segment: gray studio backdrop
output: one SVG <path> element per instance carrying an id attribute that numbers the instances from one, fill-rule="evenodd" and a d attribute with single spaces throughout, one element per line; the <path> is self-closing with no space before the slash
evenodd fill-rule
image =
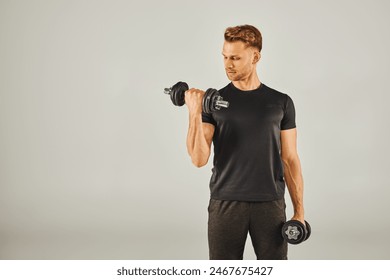
<path id="1" fill-rule="evenodd" d="M 202 169 L 192 166 L 185 144 L 188 124 L 187 107 L 174 107 L 162 89 L 182 80 L 197 88 L 221 88 L 228 83 L 224 72 L 221 51 L 225 27 L 248 23 L 257 26 L 263 34 L 263 51 L 258 70 L 261 82 L 293 97 L 297 113 L 298 148 L 304 177 L 306 218 L 314 228 L 310 240 L 300 245 L 289 247 L 289 259 L 390 259 L 390 241 L 387 234 L 390 230 L 389 145 L 389 122 L 390 26 L 389 1 L 119 1 L 8 1 L 0 0 L 0 259 L 207 259 L 207 208 L 209 196 L 208 184 L 212 166 L 211 161 Z M 246 260 L 255 257 L 248 237 Z M 293 216 L 288 196 L 288 217 Z"/>

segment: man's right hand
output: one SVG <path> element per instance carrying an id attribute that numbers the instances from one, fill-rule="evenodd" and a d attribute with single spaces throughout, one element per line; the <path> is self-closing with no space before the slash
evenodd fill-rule
<path id="1" fill-rule="evenodd" d="M 199 89 L 191 88 L 185 92 L 185 103 L 187 106 L 189 110 L 190 114 L 201 114 L 202 112 L 202 106 L 203 98 L 205 94 L 205 91 Z"/>

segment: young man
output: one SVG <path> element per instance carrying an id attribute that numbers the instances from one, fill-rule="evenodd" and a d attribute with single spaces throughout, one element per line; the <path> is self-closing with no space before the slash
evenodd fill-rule
<path id="1" fill-rule="evenodd" d="M 257 259 L 287 259 L 287 244 L 282 237 L 281 232 L 282 225 L 286 220 L 284 195 L 286 182 L 294 209 L 293 219 L 304 222 L 303 191 L 303 180 L 296 145 L 297 134 L 295 120 L 295 109 L 292 99 L 286 94 L 277 91 L 262 83 L 259 79 L 256 68 L 261 57 L 262 37 L 258 29 L 248 25 L 227 28 L 224 35 L 225 39 L 222 52 L 226 74 L 231 83 L 218 92 L 230 104 L 228 109 L 222 109 L 211 114 L 202 113 L 202 99 L 205 91 L 193 88 L 185 92 L 185 101 L 189 111 L 189 127 L 187 139 L 187 148 L 193 163 L 198 167 L 204 166 L 209 159 L 212 141 L 214 145 L 213 173 L 210 182 L 211 197 L 208 209 L 209 214 L 208 227 L 209 253 L 210 259 L 242 259 L 247 235 L 250 234 Z"/>

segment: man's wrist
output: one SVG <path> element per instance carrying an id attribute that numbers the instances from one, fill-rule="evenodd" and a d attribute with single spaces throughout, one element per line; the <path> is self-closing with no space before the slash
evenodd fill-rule
<path id="1" fill-rule="evenodd" d="M 195 111 L 189 111 L 189 116 L 190 120 L 191 120 L 199 118 L 201 119 L 202 117 L 202 112 L 200 111 L 201 112 Z"/>

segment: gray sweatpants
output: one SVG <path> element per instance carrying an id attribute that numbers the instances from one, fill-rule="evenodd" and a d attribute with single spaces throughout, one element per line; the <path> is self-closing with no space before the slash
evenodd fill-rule
<path id="1" fill-rule="evenodd" d="M 210 260 L 220 259 L 227 260 L 236 260 L 243 259 L 243 255 L 246 239 L 249 232 L 257 259 L 280 260 L 287 259 L 287 243 L 283 238 L 281 232 L 282 227 L 286 219 L 285 209 L 286 207 L 284 199 L 274 201 L 258 202 L 229 201 L 210 199 L 208 210 L 209 214 L 208 227 L 209 256 Z"/>

